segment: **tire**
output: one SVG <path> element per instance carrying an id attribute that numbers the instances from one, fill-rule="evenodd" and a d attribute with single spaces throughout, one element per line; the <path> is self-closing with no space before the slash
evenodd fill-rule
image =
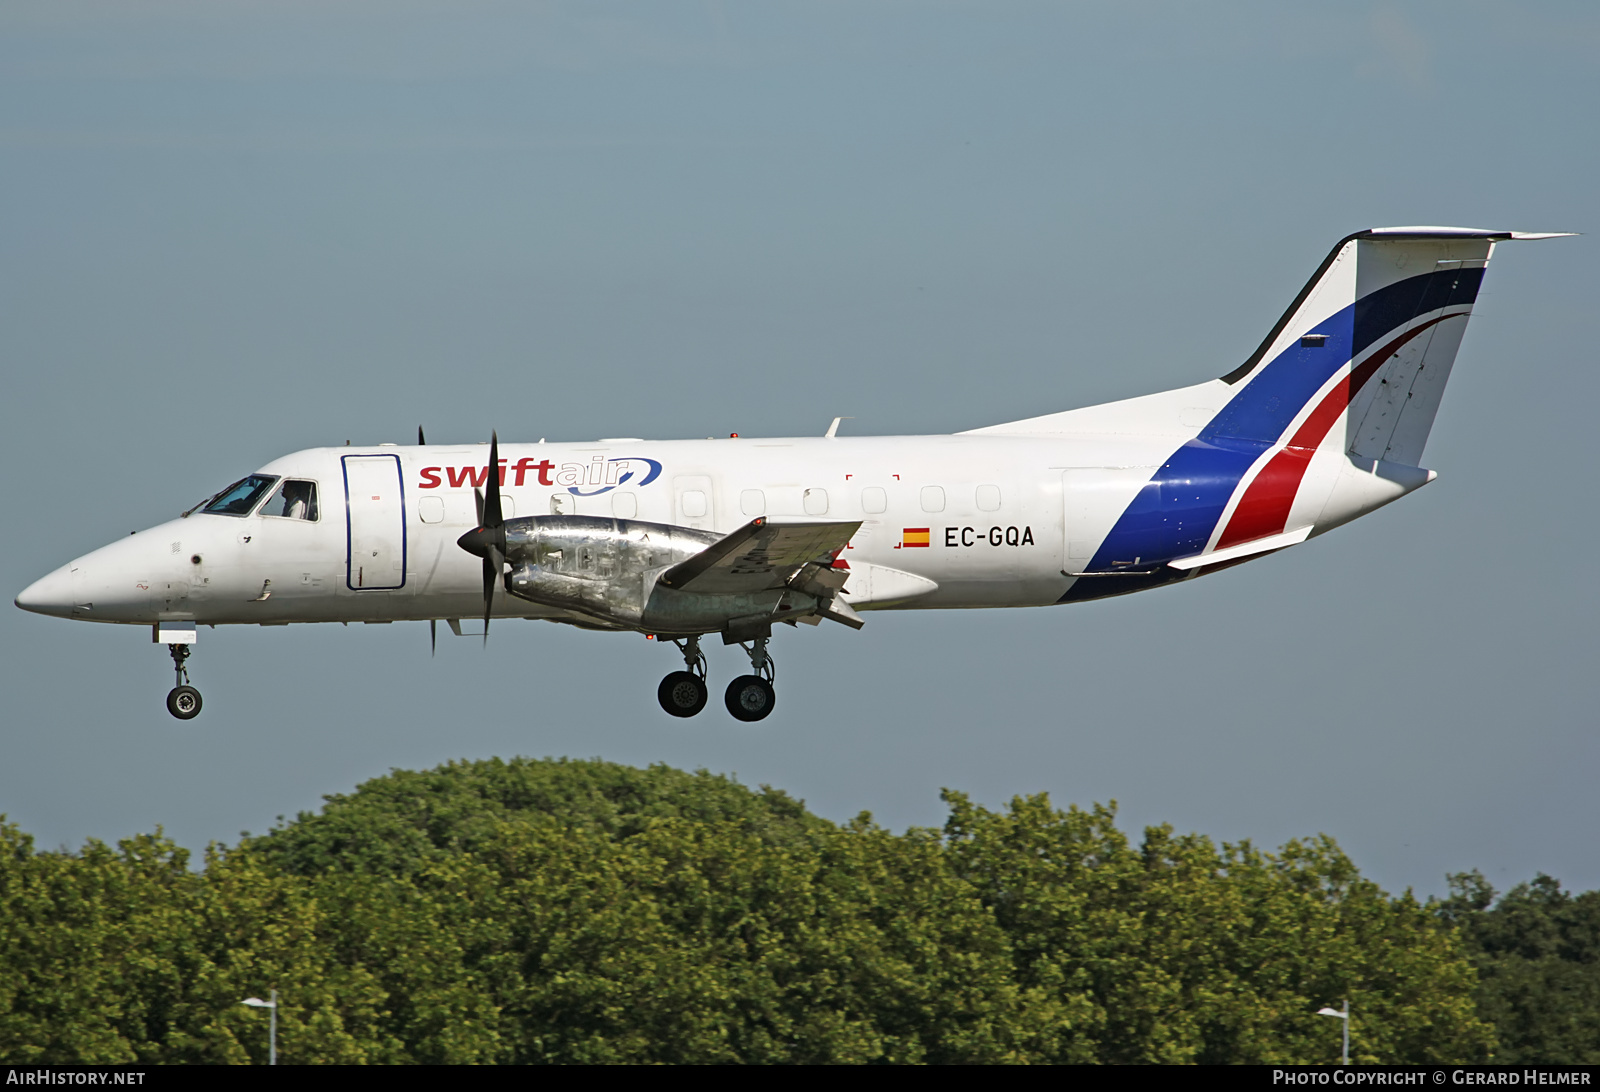
<path id="1" fill-rule="evenodd" d="M 173 688 L 167 696 L 166 703 L 169 713 L 174 717 L 181 720 L 191 720 L 200 713 L 202 706 L 202 699 L 199 691 L 190 686 L 184 685 Z"/>
<path id="2" fill-rule="evenodd" d="M 747 722 L 761 721 L 772 712 L 775 704 L 775 692 L 771 684 L 764 678 L 754 675 L 746 675 L 735 678 L 726 690 L 725 701 L 728 710 L 736 719 Z"/>
<path id="3" fill-rule="evenodd" d="M 688 671 L 677 671 L 667 675 L 658 686 L 658 701 L 664 711 L 673 716 L 683 718 L 691 717 L 703 711 L 708 699 L 708 688 L 700 677 Z"/>

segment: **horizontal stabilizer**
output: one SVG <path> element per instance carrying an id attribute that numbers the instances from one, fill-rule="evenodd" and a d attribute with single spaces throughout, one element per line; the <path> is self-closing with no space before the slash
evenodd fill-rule
<path id="1" fill-rule="evenodd" d="M 1241 559 L 1299 544 L 1307 538 L 1313 529 L 1311 524 L 1298 529 L 1248 541 L 1207 553 L 1172 560 L 1167 563 L 1169 567 L 1184 571 Z"/>

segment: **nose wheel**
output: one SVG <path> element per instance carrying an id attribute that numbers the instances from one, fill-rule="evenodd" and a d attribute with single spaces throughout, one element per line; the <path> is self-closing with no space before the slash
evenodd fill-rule
<path id="1" fill-rule="evenodd" d="M 202 706 L 202 699 L 199 691 L 190 685 L 185 662 L 190 654 L 188 644 L 169 644 L 168 647 L 174 663 L 177 684 L 167 695 L 166 702 L 169 713 L 174 717 L 181 720 L 193 719 L 200 713 Z"/>
<path id="2" fill-rule="evenodd" d="M 684 656 L 686 670 L 671 672 L 658 685 L 658 701 L 664 711 L 673 716 L 683 718 L 691 717 L 701 712 L 707 703 L 708 695 L 706 658 L 700 648 L 698 635 L 683 641 L 674 641 Z"/>
<path id="3" fill-rule="evenodd" d="M 761 721 L 771 713 L 775 705 L 775 665 L 767 650 L 768 638 L 758 637 L 749 645 L 741 644 L 750 656 L 753 673 L 735 678 L 729 685 L 725 694 L 725 703 L 728 710 L 736 719 L 747 722 Z"/>

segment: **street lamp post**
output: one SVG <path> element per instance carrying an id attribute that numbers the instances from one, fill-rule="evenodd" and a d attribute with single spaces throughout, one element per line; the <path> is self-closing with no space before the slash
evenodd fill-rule
<path id="1" fill-rule="evenodd" d="M 1317 1014 L 1339 1018 L 1343 1021 L 1343 1040 L 1342 1065 L 1349 1065 L 1350 1007 L 1347 997 L 1344 1001 L 1344 1010 L 1342 1011 L 1327 1007 L 1320 1009 Z"/>
<path id="2" fill-rule="evenodd" d="M 276 1065 L 276 1025 L 277 997 L 276 989 L 271 989 L 270 994 L 271 1001 L 264 1001 L 255 997 L 245 999 L 241 1003 L 247 1006 L 257 1008 L 265 1008 L 270 1010 L 269 1038 L 269 1065 Z"/>

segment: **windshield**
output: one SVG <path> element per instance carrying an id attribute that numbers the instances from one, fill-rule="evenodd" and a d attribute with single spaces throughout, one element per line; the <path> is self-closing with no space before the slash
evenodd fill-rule
<path id="1" fill-rule="evenodd" d="M 233 484 L 213 498 L 203 509 L 204 513 L 238 516 L 247 516 L 259 499 L 278 479 L 274 476 L 252 475 Z"/>

